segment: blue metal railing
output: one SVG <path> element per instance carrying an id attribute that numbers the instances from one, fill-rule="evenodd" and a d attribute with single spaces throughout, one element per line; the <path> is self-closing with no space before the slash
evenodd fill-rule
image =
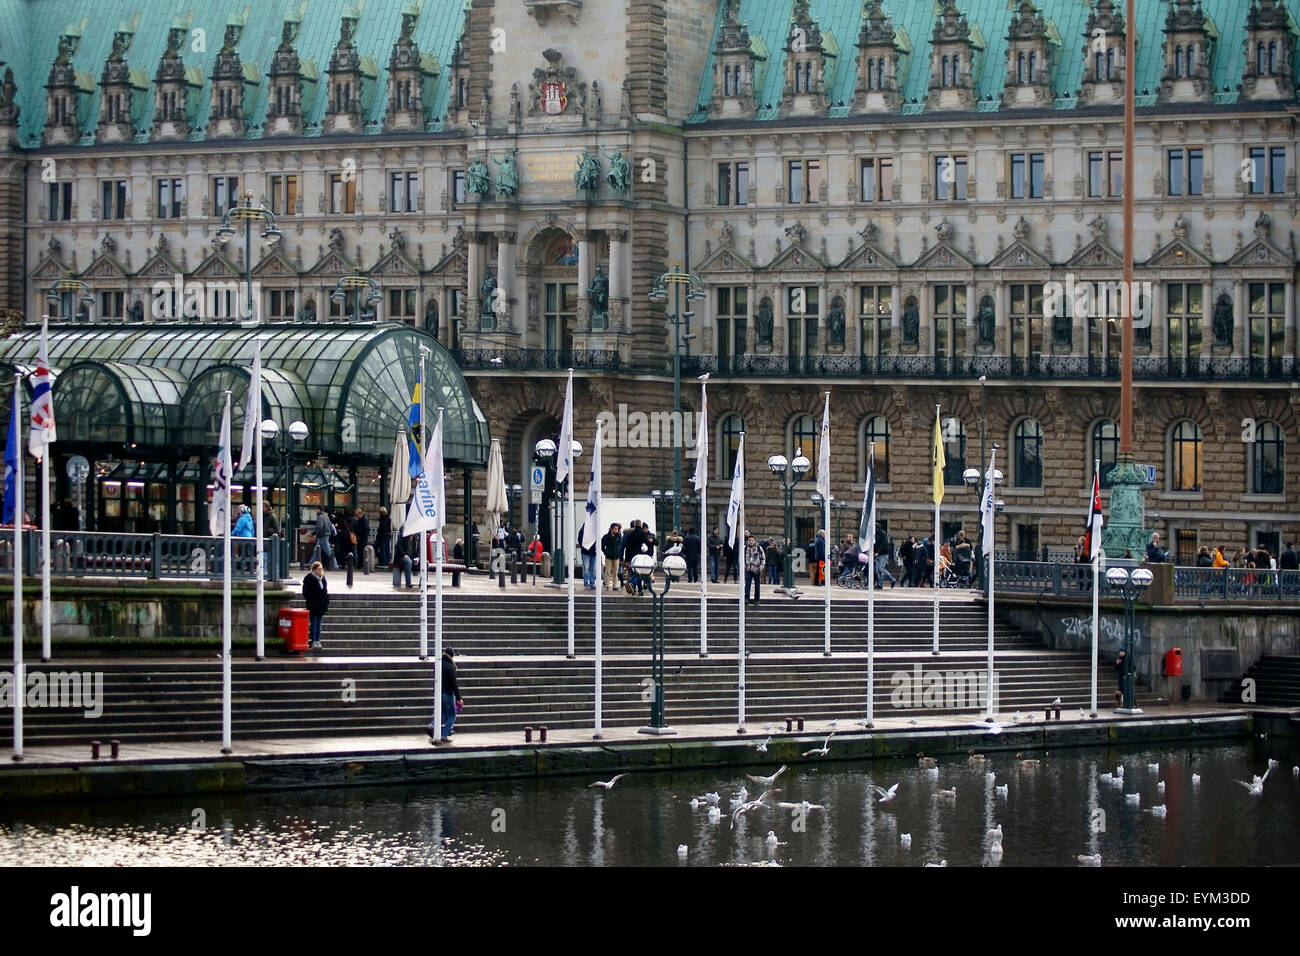
<path id="1" fill-rule="evenodd" d="M 62 577 L 136 577 L 152 579 L 220 580 L 224 575 L 224 544 L 222 539 L 209 536 L 56 531 L 51 533 L 51 575 Z M 235 537 L 232 541 L 231 578 L 243 581 L 256 580 L 255 540 Z M 264 541 L 267 581 L 277 581 L 285 576 L 285 551 L 277 535 Z M 23 536 L 23 575 L 39 575 L 41 570 L 41 533 L 28 529 Z M 12 572 L 12 536 L 0 535 L 0 572 Z"/>

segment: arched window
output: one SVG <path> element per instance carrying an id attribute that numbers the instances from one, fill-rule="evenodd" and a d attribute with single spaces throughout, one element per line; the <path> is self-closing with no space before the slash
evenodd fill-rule
<path id="1" fill-rule="evenodd" d="M 1174 57 L 1175 77 L 1180 77 L 1184 76 L 1183 49 L 1182 45 L 1177 45 L 1174 52 Z"/>
<path id="2" fill-rule="evenodd" d="M 742 417 L 736 413 L 730 413 L 723 417 L 718 428 L 719 443 L 717 459 L 719 463 L 719 477 L 730 479 L 734 474 L 736 463 L 736 458 L 740 442 L 740 435 L 745 426 Z"/>
<path id="3" fill-rule="evenodd" d="M 950 486 L 963 486 L 963 474 L 966 468 L 967 434 L 964 422 L 957 418 L 951 417 L 943 420 L 941 424 L 941 438 L 943 442 L 945 459 L 944 484 Z"/>
<path id="4" fill-rule="evenodd" d="M 810 467 L 804 477 L 808 480 L 816 478 L 817 464 L 818 460 L 819 428 L 818 424 L 811 415 L 799 415 L 792 420 L 790 426 L 790 459 L 801 453 L 810 460 Z"/>
<path id="5" fill-rule="evenodd" d="M 1200 427 L 1192 421 L 1185 420 L 1178 423 L 1171 432 L 1170 453 L 1170 488 L 1174 491 L 1201 491 L 1202 435 Z"/>
<path id="6" fill-rule="evenodd" d="M 1098 51 L 1095 56 L 1095 75 L 1098 82 L 1106 78 L 1104 73 L 1105 67 L 1105 55 L 1103 51 Z"/>
<path id="7" fill-rule="evenodd" d="M 1277 424 L 1270 421 L 1258 422 L 1255 433 L 1255 441 L 1249 445 L 1251 484 L 1251 492 L 1255 494 L 1282 494 L 1284 490 L 1284 437 L 1281 429 Z"/>
<path id="8" fill-rule="evenodd" d="M 1028 82 L 1032 83 L 1036 82 L 1036 52 L 1031 51 L 1029 54 L 1028 63 Z"/>
<path id="9" fill-rule="evenodd" d="M 1267 61 L 1268 72 L 1270 75 L 1276 72 L 1276 63 L 1277 43 L 1275 39 L 1269 43 L 1268 50 L 1268 63 Z"/>
<path id="10" fill-rule="evenodd" d="M 1092 429 L 1091 444 L 1091 453 L 1088 464 L 1091 473 L 1091 467 L 1099 458 L 1100 462 L 1100 483 L 1103 488 L 1112 487 L 1108 476 L 1116 465 L 1119 445 L 1119 432 L 1115 421 L 1104 419 L 1097 422 Z"/>
<path id="11" fill-rule="evenodd" d="M 877 415 L 866 420 L 861 428 L 859 456 L 860 461 L 859 478 L 865 481 L 870 446 L 874 443 L 874 456 L 877 484 L 883 484 L 891 482 L 890 467 L 890 449 L 891 429 L 888 422 L 883 416 Z"/>
<path id="12" fill-rule="evenodd" d="M 948 82 L 950 55 L 943 55 L 941 65 L 941 85 L 947 86 Z"/>
<path id="13" fill-rule="evenodd" d="M 1026 75 L 1025 71 L 1026 65 L 1026 54 L 1022 51 L 1017 53 L 1017 84 L 1024 84 L 1026 81 Z"/>
<path id="14" fill-rule="evenodd" d="M 1031 417 L 1020 421 L 1015 427 L 1013 439 L 1013 486 L 1021 488 L 1042 488 L 1042 473 L 1041 450 L 1042 440 L 1041 425 Z"/>

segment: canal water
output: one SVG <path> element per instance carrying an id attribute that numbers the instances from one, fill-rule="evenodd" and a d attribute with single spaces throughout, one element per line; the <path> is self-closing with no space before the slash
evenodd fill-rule
<path id="1" fill-rule="evenodd" d="M 736 771 L 629 774 L 608 791 L 588 787 L 593 778 L 546 779 L 469 785 L 305 790 L 220 798 L 198 797 L 0 807 L 0 865 L 265 865 L 678 866 L 823 865 L 1079 866 L 1079 855 L 1099 855 L 1103 866 L 1226 866 L 1300 863 L 1300 752 L 1265 740 L 1224 745 L 1125 750 L 1064 750 L 1060 752 L 939 757 L 933 769 L 914 758 L 858 763 L 827 762 L 788 769 L 776 782 L 780 792 L 769 799 L 795 806 L 754 809 L 732 826 L 727 802 L 744 785 L 754 799 L 762 786 Z M 1241 782 L 1265 773 L 1270 756 L 1279 760 L 1256 797 Z M 718 793 L 718 822 L 711 822 L 706 798 L 693 810 L 690 800 Z M 898 787 L 894 800 L 881 804 L 871 787 Z M 758 776 L 776 772 L 776 765 L 749 769 Z"/>

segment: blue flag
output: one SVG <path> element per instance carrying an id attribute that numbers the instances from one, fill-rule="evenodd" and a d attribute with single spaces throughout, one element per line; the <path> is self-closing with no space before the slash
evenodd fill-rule
<path id="1" fill-rule="evenodd" d="M 13 524 L 17 497 L 16 496 L 15 481 L 18 465 L 18 444 L 19 416 L 18 402 L 14 400 L 4 454 L 4 477 L 3 510 L 0 523 Z"/>
<path id="2" fill-rule="evenodd" d="M 422 381 L 417 370 L 417 379 L 412 396 L 408 418 L 408 436 L 409 450 L 408 471 L 411 478 L 415 479 L 419 478 L 423 471 L 423 437 L 421 432 L 422 420 Z"/>

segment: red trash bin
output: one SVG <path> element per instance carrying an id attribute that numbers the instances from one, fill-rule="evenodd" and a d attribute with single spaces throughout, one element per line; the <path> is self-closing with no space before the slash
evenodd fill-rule
<path id="1" fill-rule="evenodd" d="M 307 609 L 291 608 L 281 608 L 278 613 L 278 631 L 280 638 L 284 641 L 286 651 L 292 653 L 298 653 L 307 652 L 309 645 L 309 619 L 310 613 Z"/>
<path id="2" fill-rule="evenodd" d="M 1164 668 L 1166 676 L 1182 676 L 1183 671 L 1182 648 L 1172 648 L 1166 652 L 1164 659 Z"/>

